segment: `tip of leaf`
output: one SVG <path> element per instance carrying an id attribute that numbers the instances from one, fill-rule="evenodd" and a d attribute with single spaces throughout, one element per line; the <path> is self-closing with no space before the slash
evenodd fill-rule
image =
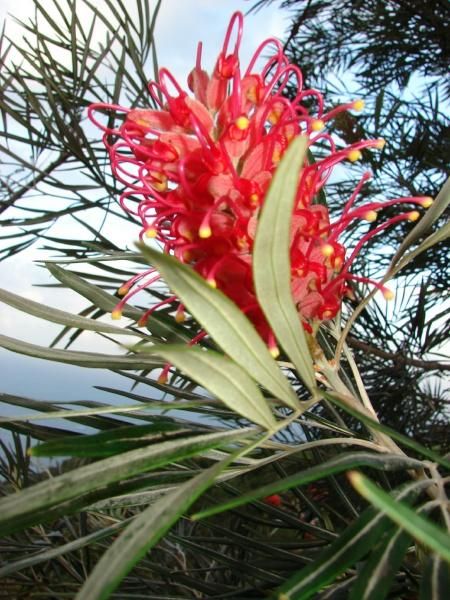
<path id="1" fill-rule="evenodd" d="M 363 476 L 357 471 L 352 471 L 354 470 L 347 472 L 347 476 L 352 486 L 359 491 L 360 487 L 363 482 Z"/>

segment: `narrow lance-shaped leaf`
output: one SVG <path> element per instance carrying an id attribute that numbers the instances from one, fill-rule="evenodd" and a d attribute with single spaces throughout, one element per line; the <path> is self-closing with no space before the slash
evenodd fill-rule
<path id="1" fill-rule="evenodd" d="M 394 267 L 409 247 L 421 237 L 441 215 L 450 203 L 450 178 L 448 178 L 446 182 L 435 199 L 434 204 L 429 208 L 424 216 L 407 236 L 398 249 L 391 262 L 391 267 Z"/>
<path id="2" fill-rule="evenodd" d="M 215 477 L 226 467 L 230 459 L 226 460 L 216 464 L 179 487 L 175 492 L 171 493 L 146 509 L 134 520 L 105 553 L 97 564 L 80 591 L 76 596 L 76 600 L 106 600 L 136 563 L 144 556 L 147 551 L 155 545 L 177 520 L 214 481 Z"/>
<path id="3" fill-rule="evenodd" d="M 334 543 L 310 564 L 291 577 L 278 589 L 273 597 L 274 600 L 306 600 L 312 597 L 320 590 L 345 572 L 351 566 L 361 559 L 384 533 L 387 521 L 381 514 L 375 515 L 374 511 L 368 510 L 361 515 L 359 519 L 343 532 Z"/>
<path id="4" fill-rule="evenodd" d="M 396 272 L 400 271 L 408 264 L 423 252 L 424 252 L 433 246 L 445 240 L 450 237 L 450 222 L 447 223 L 425 239 L 419 246 L 404 256 L 397 264 L 394 270 Z"/>
<path id="5" fill-rule="evenodd" d="M 231 300 L 221 292 L 213 288 L 191 268 L 183 264 L 176 259 L 141 244 L 140 248 L 147 260 L 157 268 L 170 288 L 178 295 L 189 311 L 211 336 L 224 352 L 244 369 L 258 382 L 278 398 L 294 409 L 299 407 L 298 400 L 288 381 L 281 372 L 266 346 L 252 324 Z"/>
<path id="6" fill-rule="evenodd" d="M 392 428 L 380 423 L 361 412 L 361 411 L 351 407 L 348 403 L 344 401 L 335 393 L 330 393 L 325 390 L 321 390 L 321 394 L 326 398 L 346 412 L 372 428 L 386 434 L 398 442 L 402 445 L 412 449 L 416 452 L 447 468 L 450 468 L 450 461 L 446 458 L 433 451 L 405 435 L 398 432 Z"/>
<path id="7" fill-rule="evenodd" d="M 448 596 L 448 592 L 450 589 L 450 565 L 439 556 L 433 552 L 428 558 L 424 571 L 421 583 L 419 600 L 441 600 Z"/>
<path id="8" fill-rule="evenodd" d="M 97 307 L 108 312 L 112 312 L 117 304 L 118 298 L 108 293 L 71 272 L 56 265 L 51 263 L 46 263 L 46 267 L 54 277 L 66 286 L 82 295 L 93 303 Z M 184 335 L 172 324 L 162 319 L 157 315 L 153 315 L 151 321 L 151 331 L 157 335 L 173 338 L 180 341 L 188 341 L 188 338 Z M 126 305 L 123 310 L 124 316 L 137 320 L 142 316 L 142 311 L 132 306 Z"/>
<path id="9" fill-rule="evenodd" d="M 171 421 L 171 419 L 164 420 L 159 418 L 156 422 L 149 425 L 125 426 L 97 434 L 89 435 L 84 434 L 82 438 L 71 436 L 46 442 L 34 447 L 32 451 L 33 456 L 62 456 L 103 457 L 111 456 L 119 453 L 141 447 L 145 447 L 162 439 L 169 440 L 171 435 L 180 437 L 187 432 L 181 425 Z"/>
<path id="10" fill-rule="evenodd" d="M 406 531 L 418 541 L 435 552 L 445 560 L 450 563 L 450 535 L 431 521 L 416 512 L 405 504 L 400 502 L 381 489 L 369 479 L 358 472 L 350 472 L 349 478 L 353 486 L 362 496 Z M 430 485 L 434 485 L 430 480 Z"/>
<path id="11" fill-rule="evenodd" d="M 387 517 L 370 507 L 360 515 L 360 517 L 352 524 L 326 549 L 311 563 L 294 575 L 275 592 L 274 599 L 279 600 L 306 600 L 312 597 L 318 591 L 346 572 L 348 568 L 355 564 L 368 553 L 377 542 L 384 535 L 389 524 Z M 420 483 L 414 482 L 396 494 L 398 498 L 411 499 L 417 496 L 420 492 L 421 487 Z"/>
<path id="12" fill-rule="evenodd" d="M 306 385 L 311 391 L 315 386 L 315 377 L 312 360 L 302 325 L 292 296 L 291 285 L 290 252 L 291 230 L 291 217 L 296 196 L 300 169 L 304 161 L 307 148 L 307 139 L 300 135 L 290 145 L 276 171 L 263 206 L 256 233 L 253 255 L 253 275 L 258 301 L 279 342 L 286 352 Z"/>
<path id="13" fill-rule="evenodd" d="M 161 356 L 167 360 L 221 400 L 231 409 L 242 416 L 268 429 L 274 427 L 276 423 L 268 404 L 252 378 L 237 364 L 228 358 L 212 350 L 207 351 L 199 348 L 174 345 L 159 345 L 151 347 L 135 347 L 135 349 Z"/>
<path id="14" fill-rule="evenodd" d="M 249 428 L 240 430 L 201 435 L 180 440 L 170 441 L 131 451 L 99 461 L 45 481 L 0 500 L 0 535 L 15 531 L 19 521 L 33 523 L 33 513 L 40 514 L 48 508 L 78 497 L 90 491 L 144 472 L 155 469 L 162 465 L 192 456 L 210 448 L 215 448 L 251 436 L 256 430 Z"/>
<path id="15" fill-rule="evenodd" d="M 143 333 L 117 327 L 116 326 L 66 312 L 59 309 L 53 308 L 15 294 L 6 290 L 0 289 L 0 301 L 1 301 L 25 313 L 30 314 L 42 319 L 64 325 L 70 327 L 106 333 L 144 337 L 147 337 Z"/>
<path id="16" fill-rule="evenodd" d="M 164 362 L 156 358 L 151 358 L 131 356 L 121 356 L 97 353 L 91 353 L 83 351 L 71 351 L 44 347 L 19 340 L 2 335 L 0 335 L 0 346 L 13 352 L 47 360 L 91 368 L 116 369 L 129 369 L 133 370 L 144 369 L 150 369 L 162 366 Z"/>
<path id="17" fill-rule="evenodd" d="M 260 487 L 232 499 L 223 504 L 209 508 L 193 516 L 194 519 L 201 519 L 248 503 L 301 485 L 305 485 L 317 480 L 349 470 L 354 465 L 369 467 L 387 471 L 396 470 L 417 469 L 423 466 L 421 462 L 407 457 L 391 454 L 380 454 L 361 452 L 347 453 L 290 476 Z"/>
<path id="18" fill-rule="evenodd" d="M 385 535 L 374 549 L 360 572 L 352 586 L 351 593 L 348 600 L 383 600 L 390 592 L 390 585 L 395 576 L 397 571 L 401 564 L 407 550 L 411 543 L 411 539 L 409 535 L 395 527 L 391 527 L 386 529 Z"/>

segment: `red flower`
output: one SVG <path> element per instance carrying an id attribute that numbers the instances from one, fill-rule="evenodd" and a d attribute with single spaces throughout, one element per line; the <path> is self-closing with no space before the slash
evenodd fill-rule
<path id="1" fill-rule="evenodd" d="M 126 187 L 119 201 L 125 210 L 139 217 L 142 224 L 141 235 L 160 240 L 166 252 L 189 264 L 213 286 L 219 288 L 242 309 L 275 353 L 275 340 L 256 299 L 252 278 L 252 251 L 259 211 L 277 166 L 290 142 L 296 135 L 308 136 L 310 146 L 319 141 L 329 146 L 329 156 L 304 165 L 299 182 L 291 232 L 292 291 L 303 325 L 311 332 L 313 325 L 336 316 L 351 281 L 369 281 L 351 273 L 353 261 L 366 241 L 397 221 L 404 219 L 415 220 L 420 215 L 415 211 L 405 212 L 383 223 L 363 236 L 349 256 L 339 238 L 354 219 L 376 220 L 377 209 L 400 201 L 377 202 L 355 207 L 356 196 L 370 174 L 366 172 L 345 205 L 340 218 L 331 224 L 328 208 L 317 203 L 318 195 L 336 165 L 345 160 L 359 160 L 363 148 L 382 148 L 383 140 L 364 140 L 340 149 L 331 135 L 323 131 L 326 122 L 342 111 L 363 109 L 361 99 L 324 113 L 322 96 L 316 90 L 303 90 L 301 70 L 288 62 L 278 41 L 272 38 L 260 44 L 246 70 L 241 68 L 239 56 L 243 24 L 243 14 L 235 13 L 232 17 L 212 75 L 208 75 L 201 67 L 202 44 L 198 46 L 196 63 L 188 78 L 189 93 L 182 88 L 166 68 L 160 70 L 158 83 L 152 82 L 148 87 L 157 109 L 129 109 L 101 103 L 90 105 L 89 116 L 104 132 L 104 142 L 109 152 L 113 173 Z M 124 297 L 112 314 L 120 317 L 122 307 L 131 296 L 157 279 L 158 275 L 151 270 L 130 279 L 120 290 Z M 97 111 L 125 112 L 125 118 L 120 127 L 113 129 L 101 125 L 93 114 Z M 318 114 L 311 116 L 304 105 L 304 99 L 316 100 Z M 273 47 L 273 55 L 259 71 L 256 62 Z M 405 198 L 401 201 L 430 206 L 430 198 Z M 297 91 L 292 101 L 283 95 L 288 84 Z M 139 323 L 144 324 L 157 305 L 145 314 Z M 176 319 L 183 319 L 183 309 L 180 305 Z M 388 295 L 389 291 L 375 282 L 370 281 Z"/>
<path id="2" fill-rule="evenodd" d="M 263 502 L 267 504 L 278 508 L 278 507 L 282 506 L 283 502 L 281 496 L 277 494 L 276 494 L 263 498 Z"/>

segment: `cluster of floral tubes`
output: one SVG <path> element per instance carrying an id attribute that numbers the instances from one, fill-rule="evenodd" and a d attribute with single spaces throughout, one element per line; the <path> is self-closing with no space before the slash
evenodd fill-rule
<path id="1" fill-rule="evenodd" d="M 342 162 L 359 160 L 363 149 L 381 149 L 384 140 L 363 140 L 342 148 L 326 130 L 327 123 L 344 110 L 360 111 L 365 105 L 360 99 L 325 112 L 322 95 L 317 90 L 303 89 L 302 74 L 298 67 L 289 62 L 278 39 L 269 38 L 258 47 L 246 69 L 241 68 L 239 57 L 244 17 L 238 12 L 232 16 L 211 77 L 202 67 L 202 43 L 198 45 L 196 62 L 187 79 L 189 91 L 185 91 L 166 68 L 159 70 L 159 81 L 148 84 L 156 109 L 130 109 L 104 103 L 92 104 L 89 109 L 90 119 L 104 131 L 103 140 L 109 153 L 114 176 L 126 186 L 119 200 L 123 208 L 142 222 L 141 236 L 158 240 L 165 251 L 192 267 L 212 286 L 221 290 L 247 315 L 275 355 L 276 341 L 256 298 L 252 276 L 252 252 L 259 214 L 276 169 L 292 139 L 299 135 L 306 136 L 309 147 L 319 143 L 328 149 L 326 156 L 315 161 L 306 159 L 301 170 L 292 217 L 290 245 L 292 295 L 298 309 L 299 321 L 307 331 L 313 332 L 321 322 L 334 318 L 340 309 L 344 295 L 351 293 L 351 282 L 364 282 L 376 286 L 389 298 L 391 292 L 380 284 L 352 273 L 352 264 L 368 240 L 399 221 L 417 219 L 419 214 L 411 205 L 429 206 L 432 201 L 428 196 L 358 204 L 358 194 L 371 173 L 365 173 L 345 203 L 339 218 L 331 223 L 328 208 L 318 202 L 319 195 L 335 166 Z M 356 220 L 376 221 L 378 210 L 387 206 L 406 204 L 410 207 L 361 236 L 350 253 L 339 240 L 346 229 Z M 113 312 L 113 318 L 119 318 L 124 305 L 134 295 L 157 280 L 160 275 L 151 268 L 140 273 L 124 283 L 119 292 L 123 297 Z M 97 113 L 105 113 L 124 114 L 121 125 L 113 128 L 100 124 Z M 152 312 L 177 299 L 172 296 L 150 308 L 138 322 L 144 326 Z M 184 320 L 184 307 L 180 302 L 175 317 L 180 322 Z M 314 104 L 314 115 L 305 107 Z M 271 59 L 263 60 L 271 50 Z"/>

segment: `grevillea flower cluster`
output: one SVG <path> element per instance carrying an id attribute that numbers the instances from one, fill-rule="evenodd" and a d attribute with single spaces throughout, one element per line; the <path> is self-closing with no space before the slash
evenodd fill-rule
<path id="1" fill-rule="evenodd" d="M 336 316 L 352 281 L 372 283 L 389 296 L 389 290 L 352 272 L 353 262 L 366 242 L 392 224 L 402 220 L 416 220 L 420 214 L 411 208 L 373 228 L 359 240 L 348 255 L 339 238 L 356 219 L 375 221 L 380 208 L 400 202 L 430 206 L 431 200 L 425 197 L 369 203 L 357 207 L 357 195 L 370 174 L 365 173 L 343 207 L 340 217 L 331 223 L 328 208 L 318 202 L 318 196 L 335 166 L 344 161 L 358 161 L 364 148 L 382 148 L 383 140 L 362 140 L 342 149 L 326 130 L 326 124 L 342 111 L 363 109 L 363 101 L 357 100 L 325 112 L 322 95 L 317 90 L 303 89 L 302 72 L 289 62 L 278 39 L 269 38 L 259 46 L 245 69 L 241 66 L 239 56 L 244 18 L 238 11 L 232 17 L 211 76 L 202 67 L 202 43 L 198 45 L 196 62 L 187 79 L 188 90 L 183 89 L 167 69 L 160 69 L 158 82 L 149 83 L 149 92 L 157 108 L 131 109 L 103 103 L 92 104 L 89 109 L 90 119 L 102 129 L 114 176 L 126 186 L 120 200 L 122 207 L 142 222 L 141 236 L 157 239 L 166 251 L 192 267 L 208 282 L 231 298 L 253 323 L 272 351 L 276 349 L 274 337 L 255 296 L 252 275 L 252 250 L 260 211 L 275 171 L 291 140 L 298 135 L 306 136 L 309 146 L 319 143 L 329 149 L 327 155 L 316 162 L 307 159 L 300 174 L 292 220 L 290 247 L 293 297 L 298 308 L 299 319 L 307 331 L 313 332 L 317 325 Z M 123 296 L 112 316 L 118 318 L 125 303 L 135 294 L 159 278 L 155 270 L 147 270 L 131 278 L 118 291 Z M 124 114 L 123 124 L 114 128 L 101 125 L 98 112 Z M 153 307 L 142 316 L 139 324 L 144 325 L 153 311 L 176 298 L 171 297 Z M 184 307 L 179 303 L 175 319 L 184 320 Z M 315 105 L 314 116 L 304 105 Z"/>

